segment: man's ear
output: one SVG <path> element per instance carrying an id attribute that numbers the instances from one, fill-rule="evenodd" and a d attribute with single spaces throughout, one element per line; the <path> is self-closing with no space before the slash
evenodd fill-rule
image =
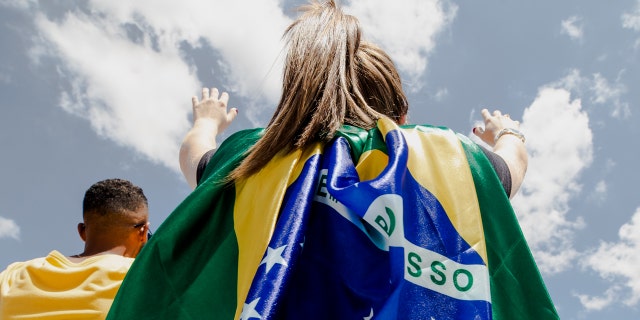
<path id="1" fill-rule="evenodd" d="M 143 245 L 148 240 L 147 237 L 148 229 L 149 227 L 149 223 L 147 223 L 141 227 L 137 229 L 137 236 L 141 243 L 142 241 Z"/>
<path id="2" fill-rule="evenodd" d="M 77 226 L 78 232 L 82 240 L 86 242 L 86 225 L 83 223 L 79 223 Z"/>
<path id="3" fill-rule="evenodd" d="M 400 125 L 403 125 L 407 123 L 407 114 L 405 114 L 401 116 L 400 117 L 398 124 Z"/>

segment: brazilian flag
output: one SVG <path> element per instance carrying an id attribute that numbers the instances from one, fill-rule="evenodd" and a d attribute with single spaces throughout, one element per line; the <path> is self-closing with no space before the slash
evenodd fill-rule
<path id="1" fill-rule="evenodd" d="M 275 157 L 258 173 L 246 180 L 226 185 L 223 180 L 243 159 L 247 150 L 261 137 L 262 129 L 239 131 L 221 144 L 204 173 L 201 183 L 175 210 L 160 227 L 133 264 L 120 289 L 107 319 L 509 319 L 558 319 L 557 314 L 519 226 L 506 194 L 487 158 L 476 144 L 446 128 L 429 126 L 399 126 L 387 119 L 380 119 L 377 128 L 368 131 L 348 126 L 343 127 L 331 143 L 315 145 Z"/>

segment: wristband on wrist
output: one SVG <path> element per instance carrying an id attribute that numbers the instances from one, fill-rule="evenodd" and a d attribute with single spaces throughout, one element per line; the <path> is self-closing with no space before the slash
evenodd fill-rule
<path id="1" fill-rule="evenodd" d="M 525 138 L 524 134 L 518 130 L 511 128 L 504 128 L 498 132 L 494 139 L 494 145 L 499 139 L 499 138 L 506 134 L 510 134 L 515 136 L 517 137 L 524 143 L 526 139 Z"/>

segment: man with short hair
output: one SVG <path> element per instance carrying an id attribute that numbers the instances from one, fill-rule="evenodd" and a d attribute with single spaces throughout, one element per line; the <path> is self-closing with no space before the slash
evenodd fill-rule
<path id="1" fill-rule="evenodd" d="M 123 179 L 107 179 L 94 184 L 86 191 L 83 202 L 83 222 L 78 224 L 78 232 L 85 244 L 83 252 L 68 257 L 55 250 L 45 257 L 39 258 L 24 262 L 16 262 L 0 273 L 0 319 L 104 319 L 122 282 L 134 259 L 149 238 L 148 203 L 142 189 Z"/>

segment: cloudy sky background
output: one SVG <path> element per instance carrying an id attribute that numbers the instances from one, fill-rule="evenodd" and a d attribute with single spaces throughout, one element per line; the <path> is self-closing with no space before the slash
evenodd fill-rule
<path id="1" fill-rule="evenodd" d="M 530 157 L 530 166 L 522 190 L 512 201 L 523 229 L 562 319 L 631 319 L 640 317 L 640 174 L 636 168 L 639 147 L 639 94 L 640 0 L 606 2 L 573 0 L 560 2 L 549 0 L 507 3 L 503 1 L 363 0 L 342 2 L 346 11 L 360 18 L 366 38 L 381 45 L 392 56 L 402 74 L 410 102 L 409 122 L 444 125 L 467 135 L 478 121 L 481 108 L 499 109 L 522 121 Z M 55 248 L 68 256 L 82 251 L 82 244 L 75 227 L 81 220 L 81 201 L 85 190 L 95 181 L 115 177 L 127 178 L 143 188 L 150 201 L 152 226 L 158 226 L 190 190 L 178 171 L 178 146 L 190 125 L 190 96 L 198 94 L 202 85 L 219 87 L 231 94 L 230 107 L 239 107 L 239 116 L 222 138 L 240 129 L 265 125 L 278 102 L 282 55 L 281 34 L 296 14 L 294 8 L 302 2 L 289 0 L 145 1 L 38 1 L 0 0 L 0 156 L 0 269 L 12 262 L 43 256 Z"/>

